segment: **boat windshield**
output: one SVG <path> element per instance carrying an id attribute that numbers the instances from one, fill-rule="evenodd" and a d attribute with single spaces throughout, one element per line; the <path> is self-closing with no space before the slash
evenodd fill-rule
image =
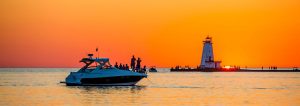
<path id="1" fill-rule="evenodd" d="M 98 68 L 101 69 L 111 69 L 112 67 L 112 65 L 110 63 L 108 58 L 84 58 L 79 62 L 82 62 L 86 64 L 85 66 L 81 68 L 78 72 L 91 72 Z"/>
<path id="2" fill-rule="evenodd" d="M 112 65 L 108 62 L 110 61 L 105 61 L 107 62 L 100 62 L 99 67 L 100 65 L 101 69 L 108 69 L 112 68 Z"/>
<path id="3" fill-rule="evenodd" d="M 100 58 L 95 60 L 97 61 L 95 62 L 99 63 L 98 67 L 99 65 L 101 69 L 107 69 L 112 68 L 112 65 L 110 63 L 108 58 Z"/>

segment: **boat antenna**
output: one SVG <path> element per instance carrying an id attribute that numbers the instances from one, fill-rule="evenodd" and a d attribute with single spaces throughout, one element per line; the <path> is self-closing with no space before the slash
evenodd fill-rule
<path id="1" fill-rule="evenodd" d="M 99 58 L 98 46 L 97 48 L 96 46 L 97 58 Z"/>

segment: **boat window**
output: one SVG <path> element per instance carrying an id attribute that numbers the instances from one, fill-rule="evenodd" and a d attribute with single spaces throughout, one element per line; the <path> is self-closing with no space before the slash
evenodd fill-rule
<path id="1" fill-rule="evenodd" d="M 86 69 L 94 69 L 98 66 L 90 66 Z"/>
<path id="2" fill-rule="evenodd" d="M 107 69 L 112 68 L 112 66 L 109 62 L 105 62 L 102 67 L 103 69 Z"/>

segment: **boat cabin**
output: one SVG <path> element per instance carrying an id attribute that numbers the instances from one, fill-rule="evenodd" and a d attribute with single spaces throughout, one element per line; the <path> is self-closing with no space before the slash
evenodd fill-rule
<path id="1" fill-rule="evenodd" d="M 112 66 L 109 61 L 109 58 L 95 58 L 91 57 L 94 55 L 92 54 L 88 54 L 89 57 L 87 58 L 83 58 L 80 62 L 86 63 L 85 64 L 85 66 L 81 68 L 78 72 L 91 72 L 95 70 L 96 69 L 111 69 L 112 67 Z"/>

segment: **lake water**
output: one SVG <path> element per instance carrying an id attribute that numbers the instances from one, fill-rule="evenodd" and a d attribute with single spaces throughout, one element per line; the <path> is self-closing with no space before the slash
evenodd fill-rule
<path id="1" fill-rule="evenodd" d="M 158 69 L 159 73 L 149 73 L 149 77 L 141 81 L 135 86 L 124 86 L 108 87 L 86 86 L 87 87 L 66 86 L 58 82 L 63 81 L 70 71 L 75 71 L 78 69 L 64 68 L 0 68 L 0 106 L 15 105 L 25 106 L 32 105 L 66 105 L 70 106 L 77 105 L 116 105 L 120 106 L 127 105 L 181 105 L 211 105 L 215 106 L 242 105 L 261 105 L 296 106 L 300 106 L 300 73 L 282 73 L 278 72 L 272 73 L 255 73 L 251 72 L 229 73 L 215 72 L 217 73 L 188 72 L 184 73 L 176 72 L 168 72 L 168 69 Z"/>

